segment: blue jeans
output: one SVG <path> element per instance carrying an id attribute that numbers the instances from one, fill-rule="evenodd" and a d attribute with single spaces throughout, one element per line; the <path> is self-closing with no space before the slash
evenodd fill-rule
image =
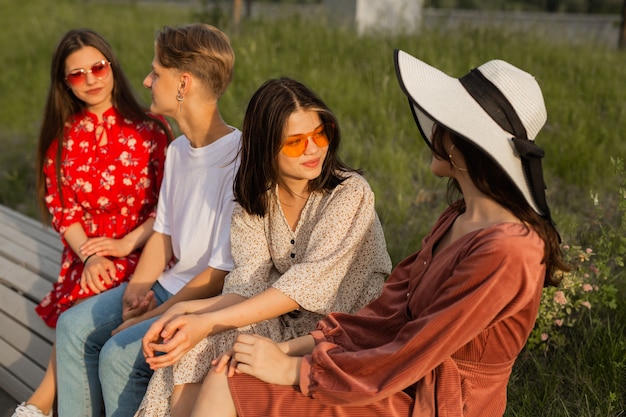
<path id="1" fill-rule="evenodd" d="M 149 327 L 156 319 L 146 320 L 111 337 L 111 332 L 122 323 L 122 300 L 127 284 L 122 285 L 91 298 L 69 309 L 61 315 L 57 324 L 56 339 L 58 402 L 58 415 L 65 417 L 101 417 L 103 402 L 107 417 L 133 416 L 140 404 L 147 388 L 152 372 L 146 363 L 141 350 L 141 340 Z M 157 282 L 153 287 L 157 304 L 161 304 L 172 296 Z"/>

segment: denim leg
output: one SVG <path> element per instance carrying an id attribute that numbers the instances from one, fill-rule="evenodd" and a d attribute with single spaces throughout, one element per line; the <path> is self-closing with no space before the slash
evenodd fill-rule
<path id="1" fill-rule="evenodd" d="M 139 406 L 145 393 L 151 376 L 153 372 L 148 366 L 142 353 L 141 342 L 143 337 L 150 326 L 157 318 L 156 317 L 137 324 L 113 336 L 106 342 L 101 351 L 99 373 L 107 417 L 133 417 Z"/>
<path id="2" fill-rule="evenodd" d="M 70 308 L 60 316 L 56 331 L 57 377 L 58 395 L 58 414 L 64 417 L 100 417 L 102 410 L 102 399 L 100 383 L 98 373 L 100 349 L 111 336 L 111 331 L 122 323 L 122 299 L 126 284 L 120 286 L 88 299 Z"/>
<path id="3" fill-rule="evenodd" d="M 102 348 L 100 355 L 99 375 L 102 388 L 106 417 L 132 417 L 138 409 L 145 394 L 151 376 L 153 372 L 146 363 L 142 352 L 141 341 L 150 326 L 158 317 L 156 317 L 137 324 L 111 337 Z M 158 305 L 172 296 L 157 282 L 153 287 Z"/>

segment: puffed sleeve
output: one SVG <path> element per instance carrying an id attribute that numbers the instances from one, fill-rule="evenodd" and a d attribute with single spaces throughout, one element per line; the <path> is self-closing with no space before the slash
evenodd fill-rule
<path id="1" fill-rule="evenodd" d="M 316 221 L 303 257 L 280 277 L 272 286 L 297 302 L 303 309 L 324 315 L 334 311 L 351 311 L 353 306 L 358 305 L 368 286 L 375 287 L 378 295 L 385 276 L 389 273 L 391 266 L 385 243 L 383 231 L 375 211 L 375 202 L 374 195 L 366 180 L 359 175 L 355 174 L 346 179 L 334 189 L 329 199 L 317 209 Z"/>
<path id="2" fill-rule="evenodd" d="M 83 209 L 76 199 L 75 194 L 68 182 L 62 179 L 61 184 L 61 193 L 59 193 L 59 184 L 57 176 L 56 159 L 59 141 L 55 140 L 50 146 L 46 153 L 43 169 L 45 184 L 45 204 L 51 216 L 51 223 L 54 229 L 62 236 L 70 225 L 82 221 Z M 71 158 L 64 157 L 61 159 L 70 161 L 62 165 L 61 172 L 61 177 L 64 178 L 64 173 L 67 169 L 71 170 Z"/>
<path id="3" fill-rule="evenodd" d="M 509 342 L 511 350 L 521 349 L 534 320 L 543 282 L 545 267 L 541 262 L 543 255 L 543 243 L 536 233 L 507 237 L 497 233 L 479 238 L 452 269 L 450 275 L 438 282 L 433 291 L 415 295 L 417 304 L 423 302 L 424 309 L 412 312 L 416 317 L 408 317 L 403 327 L 391 330 L 394 338 L 382 338 L 377 345 L 373 342 L 371 348 L 355 348 L 348 343 L 350 339 L 376 338 L 378 333 L 388 330 L 368 327 L 368 317 L 333 315 L 321 322 L 315 334 L 317 344 L 313 352 L 302 361 L 300 387 L 303 393 L 330 404 L 353 405 L 367 404 L 387 397 L 406 388 L 424 377 L 453 354 L 483 332 L 506 319 L 511 319 L 490 337 L 499 339 L 504 331 L 508 332 L 507 341 L 495 342 L 501 350 L 500 361 L 509 356 L 516 356 L 518 352 L 507 352 L 502 346 Z M 333 339 L 342 341 L 341 345 L 332 342 Z M 416 268 L 414 274 L 420 274 L 421 268 Z M 406 311 L 411 314 L 411 302 Z"/>
<path id="4" fill-rule="evenodd" d="M 279 274 L 274 268 L 269 249 L 267 238 L 264 231 L 264 220 L 260 216 L 248 214 L 239 204 L 235 203 L 231 224 L 231 248 L 234 265 L 233 269 L 226 277 L 222 294 L 233 293 L 248 298 L 260 293 L 270 287 L 273 274 Z"/>

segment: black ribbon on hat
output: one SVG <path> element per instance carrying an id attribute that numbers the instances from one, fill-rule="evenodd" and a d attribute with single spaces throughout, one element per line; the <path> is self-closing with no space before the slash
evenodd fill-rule
<path id="1" fill-rule="evenodd" d="M 512 105 L 500 90 L 477 69 L 473 69 L 459 80 L 463 86 L 474 99 L 502 129 L 512 134 L 512 140 L 516 150 L 520 156 L 527 182 L 533 198 L 538 208 L 542 211 L 545 218 L 553 224 L 546 199 L 545 192 L 546 186 L 544 181 L 541 160 L 545 154 L 544 150 L 528 139 L 527 131 Z"/>

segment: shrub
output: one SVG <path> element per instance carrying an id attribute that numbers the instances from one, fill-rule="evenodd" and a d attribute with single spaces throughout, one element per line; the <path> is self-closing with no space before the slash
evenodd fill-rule
<path id="1" fill-rule="evenodd" d="M 571 271 L 562 273 L 562 280 L 559 287 L 551 287 L 544 289 L 539 314 L 534 328 L 528 341 L 529 349 L 538 348 L 563 347 L 567 342 L 565 335 L 560 329 L 575 326 L 582 318 L 587 318 L 594 324 L 600 324 L 600 319 L 591 310 L 601 307 L 615 309 L 616 305 L 616 287 L 609 282 L 608 277 L 604 272 L 605 268 L 598 266 L 598 258 L 591 247 L 584 249 L 580 246 L 562 245 L 565 258 L 572 267 Z"/>
<path id="2" fill-rule="evenodd" d="M 620 181 L 617 192 L 615 207 L 609 210 L 600 204 L 598 193 L 591 194 L 595 210 L 595 221 L 591 223 L 592 228 L 588 232 L 589 240 L 595 242 L 596 251 L 590 247 L 584 248 L 578 245 L 562 245 L 565 260 L 573 267 L 570 272 L 562 273 L 562 280 L 559 287 L 551 287 L 544 290 L 537 320 L 528 342 L 528 347 L 532 349 L 543 348 L 557 348 L 565 346 L 568 341 L 565 333 L 560 329 L 574 326 L 585 317 L 592 326 L 604 324 L 598 312 L 617 307 L 617 278 L 623 270 L 626 247 L 626 183 L 623 160 L 611 157 L 611 162 Z M 612 217 L 607 212 L 615 212 Z M 607 199 L 610 208 L 611 200 Z"/>

